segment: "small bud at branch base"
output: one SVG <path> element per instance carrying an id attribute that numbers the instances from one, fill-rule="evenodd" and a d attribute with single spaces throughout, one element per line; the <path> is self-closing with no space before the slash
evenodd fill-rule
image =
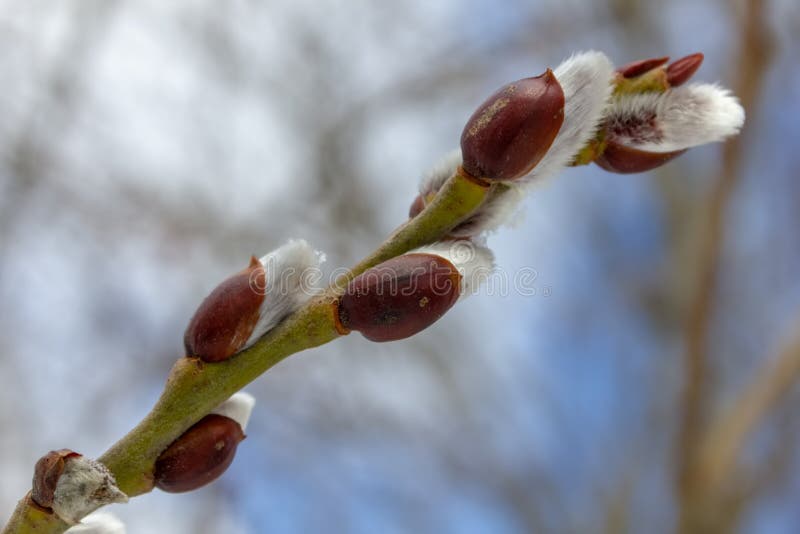
<path id="1" fill-rule="evenodd" d="M 45 508 L 51 508 L 58 517 L 68 524 L 75 524 L 85 516 L 104 505 L 127 501 L 127 497 L 117 486 L 114 477 L 104 465 L 68 449 L 49 452 L 38 461 L 35 467 L 32 485 L 31 498 L 36 504 Z"/>
<path id="2" fill-rule="evenodd" d="M 98 508 L 108 504 L 127 502 L 128 498 L 117 486 L 114 476 L 103 464 L 68 450 L 62 450 L 49 453 L 37 463 L 32 495 L 36 503 L 49 502 L 53 511 L 60 519 L 69 524 L 74 524 Z M 51 485 L 55 479 L 55 486 Z"/>
<path id="3" fill-rule="evenodd" d="M 62 449 L 57 451 L 51 451 L 37 461 L 34 469 L 34 473 L 31 496 L 34 501 L 42 507 L 48 508 L 52 507 L 55 490 L 59 479 L 64 471 L 67 458 L 80 456 L 81 455 L 68 449 Z"/>

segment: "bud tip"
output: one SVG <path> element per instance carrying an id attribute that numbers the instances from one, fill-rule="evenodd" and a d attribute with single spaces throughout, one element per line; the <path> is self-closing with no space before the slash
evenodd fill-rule
<path id="1" fill-rule="evenodd" d="M 635 78 L 653 69 L 663 65 L 669 61 L 669 56 L 639 60 L 632 62 L 617 68 L 617 72 L 625 78 Z"/>
<path id="2" fill-rule="evenodd" d="M 697 71 L 700 67 L 704 59 L 703 53 L 695 53 L 679 59 L 669 65 L 666 70 L 667 80 L 671 87 L 676 87 L 681 85 L 688 81 Z"/>

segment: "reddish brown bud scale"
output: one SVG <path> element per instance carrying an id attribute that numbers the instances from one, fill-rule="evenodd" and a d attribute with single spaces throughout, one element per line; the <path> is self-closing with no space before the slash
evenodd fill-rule
<path id="1" fill-rule="evenodd" d="M 409 209 L 409 218 L 413 218 L 417 215 L 422 212 L 425 207 L 425 201 L 422 195 L 420 193 L 414 200 L 411 205 Z"/>
<path id="2" fill-rule="evenodd" d="M 441 256 L 423 253 L 410 253 L 389 260 L 364 272 L 349 283 L 338 304 L 339 320 L 344 328 L 361 332 L 364 337 L 373 341 L 391 341 L 407 338 L 425 329 L 441 317 L 459 299 L 461 276 L 453 264 Z"/>
<path id="3" fill-rule="evenodd" d="M 206 416 L 190 428 L 169 446 L 156 461 L 154 477 L 156 487 L 164 491 L 174 493 L 190 491 L 201 487 L 211 482 L 223 474 L 233 460 L 238 445 L 245 437 L 238 422 L 221 415 L 211 414 Z"/>
<path id="4" fill-rule="evenodd" d="M 53 504 L 54 495 L 58 481 L 64 471 L 66 460 L 71 457 L 79 456 L 81 455 L 68 449 L 63 449 L 56 451 L 51 451 L 38 460 L 35 466 L 32 484 L 31 498 L 39 505 L 46 508 L 50 508 Z"/>
<path id="5" fill-rule="evenodd" d="M 548 69 L 545 73 L 537 77 L 523 79 L 503 86 L 485 101 L 468 120 L 461 137 L 461 147 L 463 159 L 462 169 L 471 176 L 491 181 L 515 180 L 529 173 L 542 158 L 550 147 L 564 121 L 564 94 L 552 71 Z"/>
<path id="6" fill-rule="evenodd" d="M 438 191 L 431 191 L 425 195 L 421 194 L 417 195 L 411 205 L 409 209 L 409 218 L 413 218 L 420 213 L 432 202 L 436 195 Z M 472 177 L 467 176 L 468 179 L 472 179 Z M 482 186 L 486 184 L 481 182 Z"/>
<path id="7" fill-rule="evenodd" d="M 666 68 L 667 80 L 671 87 L 676 87 L 681 85 L 688 81 L 697 71 L 700 67 L 704 59 L 703 53 L 696 53 L 682 58 L 672 63 Z"/>
<path id="8" fill-rule="evenodd" d="M 183 338 L 187 356 L 197 357 L 208 362 L 217 362 L 225 360 L 240 350 L 252 333 L 259 318 L 260 307 L 265 295 L 257 289 L 264 286 L 264 268 L 254 256 L 248 267 L 219 284 L 203 301 L 192 318 Z"/>
<path id="9" fill-rule="evenodd" d="M 685 152 L 685 150 L 661 153 L 645 151 L 638 149 L 625 146 L 610 140 L 606 146 L 604 151 L 598 158 L 594 160 L 596 164 L 605 170 L 611 172 L 626 174 L 643 172 L 648 171 L 661 166 Z"/>
<path id="10" fill-rule="evenodd" d="M 635 78 L 653 69 L 663 65 L 669 61 L 669 56 L 664 56 L 666 57 L 653 58 L 635 61 L 616 68 L 617 72 L 625 78 Z"/>

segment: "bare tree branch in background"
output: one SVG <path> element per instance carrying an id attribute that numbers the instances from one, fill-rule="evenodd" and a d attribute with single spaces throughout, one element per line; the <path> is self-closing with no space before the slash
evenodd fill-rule
<path id="1" fill-rule="evenodd" d="M 761 422 L 776 409 L 792 390 L 800 378 L 800 337 L 798 328 L 799 322 L 794 322 L 792 329 L 792 337 L 776 358 L 766 361 L 753 379 L 733 402 L 711 423 L 698 449 L 699 471 L 698 477 L 707 492 L 716 493 L 725 491 L 729 479 L 736 474 L 738 459 L 747 439 Z"/>
<path id="2" fill-rule="evenodd" d="M 4 243 L 8 234 L 14 227 L 13 222 L 28 203 L 28 192 L 40 185 L 45 173 L 53 164 L 55 145 L 41 142 L 42 138 L 54 139 L 71 126 L 71 119 L 76 108 L 80 105 L 82 92 L 83 71 L 109 26 L 109 20 L 115 13 L 117 1 L 80 2 L 71 14 L 80 25 L 80 31 L 70 32 L 69 37 L 46 72 L 40 101 L 27 111 L 28 115 L 19 127 L 15 138 L 9 140 L 9 165 L 15 179 L 9 183 L 10 190 L 4 196 L 0 213 L 0 248 Z M 41 124 L 42 109 L 49 111 L 46 124 Z M 60 6 L 65 9 L 72 7 Z"/>
<path id="3" fill-rule="evenodd" d="M 676 491 L 679 503 L 679 531 L 684 532 L 698 532 L 714 526 L 703 523 L 708 496 L 703 495 L 699 475 L 699 450 L 712 391 L 711 361 L 708 354 L 708 345 L 719 271 L 719 260 L 725 237 L 725 216 L 740 173 L 745 135 L 722 147 L 723 152 L 722 167 L 711 192 L 705 212 L 707 216 L 697 261 L 696 292 L 690 305 L 686 326 L 686 351 L 684 355 L 684 388 L 681 399 L 681 420 L 677 436 L 677 456 Z M 770 63 L 771 50 L 767 32 L 764 0 L 749 0 L 741 19 L 741 44 L 735 61 L 737 80 L 734 86 L 752 122 L 765 73 Z"/>
<path id="4" fill-rule="evenodd" d="M 202 67 L 193 74 L 187 92 L 210 96 L 210 106 L 226 109 L 228 101 L 253 90 L 253 102 L 283 102 L 277 126 L 291 137 L 292 132 L 303 132 L 297 143 L 304 149 L 300 177 L 302 198 L 288 199 L 266 193 L 251 200 L 270 214 L 270 227 L 267 233 L 263 218 L 242 216 L 226 222 L 217 189 L 186 191 L 181 198 L 160 187 L 176 177 L 145 167 L 145 176 L 135 165 L 136 142 L 122 138 L 112 141 L 116 148 L 132 148 L 133 158 L 99 154 L 98 177 L 111 177 L 96 189 L 81 182 L 80 166 L 62 157 L 61 141 L 98 125 L 84 119 L 96 105 L 83 89 L 97 81 L 82 70 L 109 46 L 122 25 L 103 14 L 107 4 L 74 8 L 54 66 L 64 69 L 63 83 L 75 86 L 63 98 L 51 72 L 36 73 L 31 77 L 46 108 L 56 108 L 52 132 L 41 128 L 32 114 L 29 126 L 5 135 L 10 156 L 1 165 L 11 179 L 0 194 L 0 252 L 29 236 L 34 223 L 24 215 L 28 206 L 46 214 L 53 227 L 77 218 L 86 244 L 95 247 L 97 257 L 82 260 L 86 281 L 75 286 L 84 291 L 84 301 L 98 305 L 95 339 L 106 346 L 126 346 L 149 330 L 145 321 L 136 329 L 137 314 L 146 316 L 153 311 L 129 297 L 136 297 L 134 286 L 115 295 L 120 302 L 107 302 L 113 284 L 94 283 L 105 275 L 92 272 L 121 248 L 118 236 L 133 236 L 157 250 L 152 258 L 140 258 L 157 271 L 180 272 L 186 295 L 212 280 L 222 263 L 239 261 L 243 251 L 257 250 L 269 239 L 320 227 L 312 242 L 328 243 L 329 252 L 345 259 L 362 254 L 362 246 L 389 224 L 383 205 L 364 201 L 377 189 L 383 194 L 390 175 L 403 179 L 410 191 L 417 180 L 414 166 L 388 168 L 384 176 L 374 176 L 358 159 L 361 150 L 369 157 L 371 130 L 385 115 L 408 115 L 432 108 L 443 115 L 473 94 L 480 85 L 501 76 L 508 65 L 531 57 L 554 58 L 573 49 L 575 37 L 580 35 L 581 48 L 602 45 L 613 50 L 617 60 L 632 59 L 632 50 L 687 52 L 679 39 L 676 44 L 660 18 L 669 10 L 642 0 L 554 3 L 551 8 L 518 0 L 508 3 L 514 8 L 514 31 L 501 27 L 467 42 L 446 32 L 427 35 L 412 24 L 401 31 L 431 42 L 435 49 L 421 61 L 384 56 L 382 66 L 397 60 L 398 69 L 387 85 L 371 92 L 337 91 L 337 79 L 349 70 L 340 57 L 331 57 L 329 33 L 341 32 L 339 21 L 327 25 L 307 16 L 301 5 L 287 24 L 293 31 L 283 39 L 288 61 L 265 62 L 251 42 L 241 15 L 274 15 L 281 2 L 218 7 L 205 1 L 187 8 L 169 9 L 169 17 L 145 3 L 113 3 L 157 28 L 144 39 L 186 40 L 185 48 L 175 49 L 178 64 Z M 656 485 L 659 491 L 670 491 L 669 478 L 653 476 L 674 470 L 671 445 L 674 393 L 669 387 L 631 389 L 642 409 L 632 424 L 625 413 L 614 413 L 599 429 L 593 453 L 601 457 L 612 439 L 624 461 L 610 462 L 604 471 L 582 464 L 589 427 L 572 391 L 555 380 L 539 391 L 541 376 L 530 369 L 509 373 L 509 354 L 487 354 L 485 360 L 473 339 L 478 335 L 456 320 L 433 336 L 378 350 L 353 344 L 331 348 L 328 358 L 298 358 L 254 385 L 267 405 L 281 407 L 261 419 L 268 426 L 264 456 L 292 473 L 288 491 L 314 512 L 305 520 L 309 530 L 359 531 L 363 511 L 353 493 L 367 475 L 390 496 L 374 511 L 414 532 L 441 532 L 444 499 L 461 505 L 478 501 L 522 532 L 586 532 L 605 527 L 606 532 L 634 531 L 653 518 L 674 514 L 668 499 L 652 503 L 640 497 Z M 359 451 L 362 468 L 336 467 L 336 448 L 350 455 L 365 440 L 418 447 L 434 478 L 449 487 L 439 495 L 400 486 L 384 473 L 380 459 L 368 466 L 370 450 Z M 669 299 L 680 293 L 681 305 L 654 311 L 649 326 L 619 322 L 623 330 L 610 334 L 629 339 L 655 326 L 661 343 L 647 362 L 646 374 L 673 377 L 674 360 L 659 357 L 672 350 L 676 323 L 685 314 L 686 293 L 674 284 L 692 281 L 682 266 L 663 279 L 651 281 Z M 769 467 L 749 475 L 732 472 L 725 480 L 742 481 L 742 490 L 718 506 L 730 513 L 718 522 L 720 530 L 736 525 L 743 511 L 776 484 L 775 477 L 793 456 L 787 452 L 796 443 L 796 430 L 781 432 L 786 441 L 769 453 Z M 165 324 L 147 341 L 146 365 L 112 352 L 133 383 L 141 374 L 150 380 L 135 383 L 144 396 L 159 382 L 178 345 L 176 332 L 183 324 Z M 201 511 L 186 528 L 213 533 L 223 524 L 216 513 L 242 506 L 235 473 L 213 491 L 192 496 Z M 228 125 L 216 114 L 192 131 L 175 130 L 195 154 L 224 161 L 239 141 L 226 133 Z M 518 449 L 509 450 L 509 434 L 493 427 L 487 431 L 487 417 L 502 421 L 511 389 L 524 389 L 520 403 L 536 407 L 519 428 L 509 428 Z M 384 392 L 375 390 L 375 377 L 401 385 L 397 370 L 409 370 L 425 379 L 407 386 L 417 397 L 404 409 L 382 404 Z M 0 375 L 24 377 L 25 363 L 34 360 L 16 338 L 13 325 L 0 325 L 6 335 Z M 545 433 L 567 447 L 558 461 L 531 450 Z M 607 214 L 616 204 L 597 206 L 595 213 L 573 213 L 570 220 L 590 225 L 615 220 Z M 121 404 L 114 384 L 94 384 L 87 410 L 115 398 Z M 533 361 L 553 355 L 520 341 L 521 360 Z M 554 314 L 560 314 L 566 331 L 571 313 L 557 307 L 574 299 L 566 290 L 556 298 Z M 678 217 L 706 215 L 691 193 Z M 630 288 L 629 272 L 598 282 L 623 291 Z M 410 1 L 391 6 L 383 17 L 393 24 L 403 9 L 420 9 Z M 190 296 L 175 295 L 172 315 L 181 323 Z M 532 226 L 514 237 L 517 247 L 529 246 L 539 234 Z M 35 439 L 22 432 L 12 439 L 23 445 L 9 450 L 17 456 Z M 624 354 L 614 365 L 613 376 L 627 376 L 630 361 Z M 397 146 L 383 146 L 384 153 L 402 158 L 404 134 L 400 129 Z M 703 415 L 718 394 L 706 379 Z M 247 479 L 268 487 L 276 475 L 267 471 Z M 596 238 L 598 249 L 621 237 L 610 231 Z M 670 179 L 692 167 L 679 162 L 663 175 Z M 603 358 L 581 363 L 588 374 L 604 363 Z M 9 401 L 17 398 L 24 385 L 14 385 L 5 392 Z M 325 105 L 310 105 L 314 91 L 325 93 Z M 201 261 L 187 269 L 186 257 L 200 250 Z M 577 357 L 568 351 L 556 353 L 550 362 Z M 713 355 L 701 351 L 708 377 Z M 0 421 L 14 422 L 14 413 L 0 411 Z M 546 337 L 532 320 L 529 335 Z M 420 420 L 415 409 L 429 409 L 429 419 Z M 570 473 L 562 470 L 562 461 L 576 462 Z M 613 406 L 597 403 L 597 411 L 614 412 Z M 197 177 L 199 182 L 216 176 L 213 170 Z M 131 400 L 126 407 L 135 414 L 141 407 Z M 373 7 L 358 24 L 369 25 Z M 431 116 L 431 126 L 451 119 Z M 119 304 L 114 318 L 102 313 Z M 177 173 L 193 172 L 191 166 L 174 168 Z M 686 181 L 672 180 L 686 194 Z M 15 142 L 30 130 L 26 145 Z M 594 247 L 584 247 L 584 255 L 596 255 Z M 298 84 L 292 67 L 304 73 Z M 235 177 L 217 173 L 220 183 Z M 334 453 L 320 461 L 320 449 Z M 111 126 L 126 127 L 116 116 Z M 167 120 L 181 121 L 180 110 Z M 181 24 L 173 25 L 170 16 L 181 17 Z M 429 147 L 435 136 L 424 131 Z M 474 384 L 479 374 L 485 391 Z M 336 382 L 346 380 L 346 394 Z M 136 103 L 147 114 L 147 102 Z M 581 497 L 571 496 L 579 484 Z"/>

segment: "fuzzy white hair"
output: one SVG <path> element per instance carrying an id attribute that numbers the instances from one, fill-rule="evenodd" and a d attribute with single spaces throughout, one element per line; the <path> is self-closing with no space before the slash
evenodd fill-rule
<path id="1" fill-rule="evenodd" d="M 745 113 L 737 98 L 728 90 L 713 84 L 691 84 L 659 93 L 649 93 L 621 96 L 615 99 L 607 111 L 608 132 L 611 138 L 623 145 L 650 152 L 672 152 L 708 143 L 721 141 L 739 132 L 745 120 Z"/>
<path id="2" fill-rule="evenodd" d="M 467 238 L 494 230 L 504 224 L 508 223 L 525 193 L 517 186 L 508 183 L 502 188 L 495 188 L 490 191 L 484 201 L 469 218 L 460 224 L 451 232 L 452 236 Z M 462 163 L 461 149 L 454 149 L 442 157 L 429 171 L 424 174 L 419 187 L 419 191 L 424 201 L 427 205 L 427 196 L 438 191 L 450 177 L 454 175 L 458 168 Z"/>
<path id="3" fill-rule="evenodd" d="M 125 526 L 119 518 L 110 512 L 104 511 L 97 511 L 82 519 L 80 523 L 68 529 L 65 534 L 126 534 L 126 530 Z"/>
<path id="4" fill-rule="evenodd" d="M 489 191 L 484 201 L 473 214 L 451 231 L 452 236 L 464 238 L 468 238 L 493 232 L 503 225 L 512 227 L 520 220 L 518 208 L 527 193 L 526 188 L 510 182 L 502 184 L 498 184 Z"/>
<path id="5" fill-rule="evenodd" d="M 453 231 L 453 235 L 460 237 L 469 237 L 493 231 L 518 219 L 519 207 L 527 192 L 526 185 L 555 175 L 567 166 L 575 156 L 596 134 L 602 122 L 603 114 L 613 89 L 613 66 L 607 56 L 597 50 L 575 54 L 560 64 L 553 72 L 561 87 L 565 98 L 564 121 L 551 147 L 530 174 L 518 181 L 505 183 L 503 188 L 498 188 L 489 193 L 486 199 L 471 217 Z M 420 193 L 424 196 L 439 189 L 456 170 L 462 161 L 460 150 L 454 150 L 448 154 L 424 176 L 420 186 Z"/>
<path id="6" fill-rule="evenodd" d="M 237 392 L 221 404 L 210 413 L 225 416 L 237 422 L 243 432 L 245 431 L 255 404 L 255 398 L 247 392 Z"/>
<path id="7" fill-rule="evenodd" d="M 264 268 L 265 276 L 264 286 L 257 289 L 265 294 L 261 304 L 259 318 L 249 338 L 240 350 L 248 348 L 286 317 L 298 309 L 319 291 L 315 284 L 321 277 L 320 266 L 325 260 L 325 254 L 314 249 L 304 240 L 290 240 L 284 245 L 262 257 L 259 261 Z"/>
<path id="8" fill-rule="evenodd" d="M 565 99 L 563 123 L 550 149 L 529 175 L 525 178 L 526 182 L 538 181 L 556 175 L 570 163 L 581 149 L 595 136 L 603 120 L 603 113 L 612 94 L 614 74 L 611 60 L 604 54 L 597 51 L 588 51 L 575 54 L 563 62 L 554 70 L 554 74 L 562 89 Z"/>
<path id="9" fill-rule="evenodd" d="M 128 498 L 117 486 L 113 475 L 103 464 L 81 455 L 66 458 L 64 469 L 59 478 L 55 488 L 52 507 L 54 512 L 64 521 L 69 524 L 76 524 L 85 516 L 104 505 L 127 502 Z"/>
<path id="10" fill-rule="evenodd" d="M 518 220 L 519 206 L 526 195 L 529 184 L 540 182 L 561 172 L 596 134 L 602 122 L 603 114 L 613 89 L 613 65 L 606 55 L 597 51 L 589 51 L 575 54 L 563 62 L 553 72 L 564 93 L 564 120 L 555 139 L 545 155 L 529 174 L 518 182 L 507 183 L 508 190 L 496 195 L 490 195 L 472 218 L 479 219 L 481 232 L 492 231 L 511 221 Z"/>
<path id="11" fill-rule="evenodd" d="M 448 179 L 454 175 L 457 169 L 462 163 L 462 156 L 460 148 L 452 150 L 446 154 L 430 169 L 423 175 L 419 185 L 419 191 L 423 198 L 429 194 L 437 192 L 444 184 Z"/>
<path id="12" fill-rule="evenodd" d="M 464 298 L 476 292 L 482 282 L 490 276 L 494 269 L 494 255 L 489 248 L 468 240 L 439 242 L 418 248 L 409 253 L 418 253 L 433 254 L 444 258 L 454 265 L 461 275 L 461 287 L 460 298 Z"/>

